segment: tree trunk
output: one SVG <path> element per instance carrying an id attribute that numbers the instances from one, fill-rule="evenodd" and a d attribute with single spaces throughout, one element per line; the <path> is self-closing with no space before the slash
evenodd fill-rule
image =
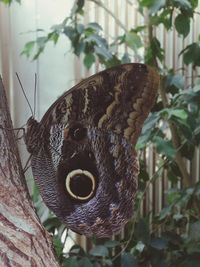
<path id="1" fill-rule="evenodd" d="M 27 189 L 19 155 L 14 134 L 12 130 L 12 124 L 3 86 L 1 78 L 0 79 L 0 267 L 8 266 L 27 267 L 29 266 L 34 267 L 41 267 L 46 266 L 51 267 L 58 266 L 58 264 L 54 254 L 51 237 L 41 224 L 36 214 Z"/>

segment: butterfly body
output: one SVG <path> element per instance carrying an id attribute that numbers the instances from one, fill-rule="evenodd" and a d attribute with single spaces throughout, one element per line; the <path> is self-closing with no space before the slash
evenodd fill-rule
<path id="1" fill-rule="evenodd" d="M 109 69 L 92 76 L 78 84 L 58 99 L 50 108 L 38 124 L 33 118 L 29 118 L 26 137 L 27 150 L 32 154 L 32 170 L 44 201 L 47 205 L 68 227 L 76 232 L 89 236 L 106 237 L 118 232 L 133 214 L 134 198 L 137 188 L 137 177 L 139 168 L 134 147 L 141 130 L 142 125 L 154 102 L 158 85 L 158 76 L 154 70 L 142 64 L 127 64 Z"/>

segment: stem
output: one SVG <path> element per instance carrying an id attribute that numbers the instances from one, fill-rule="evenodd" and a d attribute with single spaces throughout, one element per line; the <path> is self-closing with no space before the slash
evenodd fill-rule
<path id="1" fill-rule="evenodd" d="M 192 184 L 188 171 L 187 171 L 185 162 L 182 156 L 180 151 L 178 150 L 181 144 L 181 141 L 179 136 L 178 133 L 176 125 L 171 121 L 169 120 L 168 122 L 171 133 L 173 146 L 174 147 L 176 151 L 175 160 L 179 168 L 182 175 L 182 180 L 184 188 L 185 187 L 191 186 Z M 168 108 L 169 107 L 169 103 L 167 95 L 164 89 L 163 83 L 161 81 L 159 89 L 161 98 L 163 105 L 164 108 Z M 153 29 L 152 25 L 148 22 L 148 38 L 149 43 L 151 43 L 153 36 Z M 158 64 L 156 58 L 154 58 L 153 66 L 154 65 L 158 70 Z"/>
<path id="2" fill-rule="evenodd" d="M 187 187 L 192 185 L 188 171 L 187 171 L 185 162 L 182 156 L 180 151 L 177 149 L 180 147 L 181 143 L 180 138 L 179 138 L 176 125 L 171 121 L 170 120 L 168 121 L 169 127 L 171 132 L 172 140 L 173 145 L 176 150 L 176 154 L 175 159 L 178 166 L 182 175 L 183 179 L 183 183 L 184 187 Z M 168 108 L 169 106 L 168 99 L 163 87 L 161 84 L 160 89 L 160 93 L 164 108 Z"/>

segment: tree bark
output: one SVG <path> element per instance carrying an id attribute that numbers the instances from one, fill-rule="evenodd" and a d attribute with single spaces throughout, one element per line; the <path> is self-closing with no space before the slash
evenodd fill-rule
<path id="1" fill-rule="evenodd" d="M 8 266 L 27 267 L 29 266 L 34 267 L 41 267 L 45 266 L 52 267 L 59 266 L 54 253 L 51 237 L 41 224 L 36 214 L 27 188 L 14 134 L 12 130 L 12 124 L 6 98 L 1 78 L 0 79 L 0 267 Z"/>

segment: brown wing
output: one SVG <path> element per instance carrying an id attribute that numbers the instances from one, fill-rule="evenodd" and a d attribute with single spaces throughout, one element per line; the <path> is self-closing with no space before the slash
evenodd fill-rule
<path id="1" fill-rule="evenodd" d="M 159 77 L 153 69 L 141 64 L 125 64 L 99 73 L 83 81 L 59 98 L 50 108 L 39 124 L 33 118 L 29 118 L 26 139 L 27 147 L 32 156 L 31 164 L 34 176 L 46 205 L 72 230 L 89 236 L 106 237 L 118 232 L 132 215 L 134 204 L 134 199 L 137 188 L 138 162 L 131 142 L 135 144 L 141 130 L 142 125 L 154 102 L 159 81 Z M 93 181 L 92 186 L 87 182 L 90 176 L 89 182 Z"/>
<path id="2" fill-rule="evenodd" d="M 84 123 L 84 125 L 92 125 L 102 129 L 113 131 L 119 134 L 123 134 L 125 138 L 135 144 L 141 131 L 142 125 L 154 103 L 159 83 L 159 76 L 156 71 L 152 68 L 143 64 L 134 63 L 130 63 L 107 69 L 84 80 L 75 86 L 58 99 L 50 108 L 44 116 L 41 123 L 45 128 L 49 125 L 60 123 L 68 126 L 75 121 L 77 122 Z"/>

